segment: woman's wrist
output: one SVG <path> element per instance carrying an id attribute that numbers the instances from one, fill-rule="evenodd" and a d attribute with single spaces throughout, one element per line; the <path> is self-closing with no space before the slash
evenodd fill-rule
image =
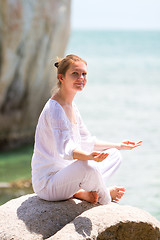
<path id="1" fill-rule="evenodd" d="M 76 150 L 73 150 L 73 159 L 84 160 L 84 161 L 87 160 L 93 160 L 91 158 L 91 154 L 89 154 L 85 152 L 78 149 L 74 149 Z"/>
<path id="2" fill-rule="evenodd" d="M 97 151 L 104 151 L 108 149 L 115 148 L 119 150 L 121 150 L 121 144 L 119 143 L 106 142 L 102 141 L 98 141 L 95 143 L 94 150 Z"/>
<path id="3" fill-rule="evenodd" d="M 116 150 L 121 150 L 121 144 L 120 143 L 116 143 L 114 148 L 118 149 Z"/>

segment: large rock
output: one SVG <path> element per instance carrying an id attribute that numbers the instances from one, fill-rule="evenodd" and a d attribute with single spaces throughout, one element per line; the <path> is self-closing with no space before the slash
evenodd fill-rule
<path id="1" fill-rule="evenodd" d="M 48 202 L 40 199 L 34 194 L 30 194 L 10 201 L 0 207 L 0 239 L 3 240 L 37 240 L 41 239 L 60 240 L 78 240 L 83 239 L 90 240 L 88 239 L 108 240 L 106 239 L 115 240 L 156 240 L 160 239 L 160 222 L 153 217 L 148 213 L 142 210 L 129 206 L 124 206 L 114 203 L 104 206 L 90 204 L 86 202 L 74 199 L 60 202 Z"/>
<path id="2" fill-rule="evenodd" d="M 19 143 L 20 142 L 27 142 L 34 137 L 34 132 L 38 117 L 46 101 L 49 97 L 55 81 L 56 77 L 54 70 L 52 70 L 52 59 L 55 63 L 57 56 L 63 57 L 70 32 L 70 10 L 71 0 L 28 0 L 24 1 L 14 0 L 0 0 L 0 148 Z"/>
<path id="3" fill-rule="evenodd" d="M 79 215 L 83 212 L 93 207 L 94 205 L 74 199 L 71 199 L 67 201 L 57 202 L 50 202 L 39 199 L 35 194 L 30 194 L 10 201 L 0 207 L 0 240 L 7 240 L 11 239 L 18 240 L 30 240 L 34 239 L 37 240 L 41 239 L 45 239 L 53 235 L 62 228 L 68 223 L 75 219 L 75 217 Z"/>
<path id="4" fill-rule="evenodd" d="M 75 218 L 71 223 L 67 224 L 65 227 L 47 240 L 59 240 L 63 239 L 68 240 L 80 240 L 84 239 L 91 240 L 95 239 L 100 240 L 156 240 L 160 239 L 160 223 L 156 219 L 146 212 L 134 207 L 128 206 L 122 206 L 118 204 L 113 203 L 106 206 L 98 206 L 97 208 L 91 209 L 83 213 Z"/>

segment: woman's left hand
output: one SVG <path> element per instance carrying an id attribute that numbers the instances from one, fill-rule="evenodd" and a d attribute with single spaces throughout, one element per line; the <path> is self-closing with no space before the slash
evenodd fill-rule
<path id="1" fill-rule="evenodd" d="M 119 144 L 119 145 L 118 149 L 121 150 L 132 150 L 132 149 L 137 147 L 140 146 L 141 146 L 142 141 L 136 142 L 134 142 L 127 140 L 123 141 Z"/>

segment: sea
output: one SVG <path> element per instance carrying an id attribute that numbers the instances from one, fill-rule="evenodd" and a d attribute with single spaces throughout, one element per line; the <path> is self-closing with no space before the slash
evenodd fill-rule
<path id="1" fill-rule="evenodd" d="M 66 54 L 75 54 L 87 61 L 88 74 L 88 80 L 85 88 L 82 92 L 77 94 L 75 100 L 84 121 L 91 134 L 102 140 L 109 142 L 117 143 L 123 140 L 139 141 L 143 141 L 141 146 L 132 150 L 125 150 L 121 151 L 122 157 L 122 163 L 119 169 L 111 179 L 106 182 L 106 186 L 110 186 L 114 185 L 126 187 L 126 193 L 120 203 L 124 205 L 129 205 L 143 209 L 147 211 L 160 220 L 160 31 L 134 31 L 78 30 L 72 32 L 69 41 Z"/>
<path id="2" fill-rule="evenodd" d="M 87 84 L 83 91 L 78 93 L 75 99 L 76 104 L 87 127 L 91 134 L 101 140 L 116 143 L 126 140 L 137 141 L 143 140 L 142 146 L 132 150 L 125 150 L 121 151 L 122 157 L 122 164 L 115 174 L 106 182 L 106 186 L 124 186 L 126 189 L 126 193 L 119 203 L 123 205 L 129 205 L 143 209 L 151 214 L 160 220 L 160 31 L 140 31 L 78 30 L 72 30 L 65 54 L 75 54 L 87 61 L 88 75 L 88 79 Z M 27 146 L 17 150 L 12 151 L 9 153 L 0 153 L 0 182 L 10 181 L 24 177 L 28 179 L 31 175 L 30 163 L 33 150 L 33 146 Z M 0 204 L 1 204 L 13 197 L 0 192 Z"/>

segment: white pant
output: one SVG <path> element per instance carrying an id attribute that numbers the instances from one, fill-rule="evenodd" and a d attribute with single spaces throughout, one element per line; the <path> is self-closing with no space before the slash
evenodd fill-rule
<path id="1" fill-rule="evenodd" d="M 110 154 L 105 160 L 101 162 L 89 161 L 84 161 L 78 160 L 61 170 L 50 178 L 45 188 L 36 194 L 42 199 L 50 201 L 56 201 L 65 200 L 71 198 L 78 190 L 83 189 L 89 192 L 92 191 L 96 191 L 99 196 L 98 202 L 101 204 L 108 204 L 111 200 L 110 194 L 105 184 L 106 180 L 114 173 L 119 166 L 121 162 L 121 157 L 120 152 L 116 149 L 110 149 L 106 151 Z"/>

